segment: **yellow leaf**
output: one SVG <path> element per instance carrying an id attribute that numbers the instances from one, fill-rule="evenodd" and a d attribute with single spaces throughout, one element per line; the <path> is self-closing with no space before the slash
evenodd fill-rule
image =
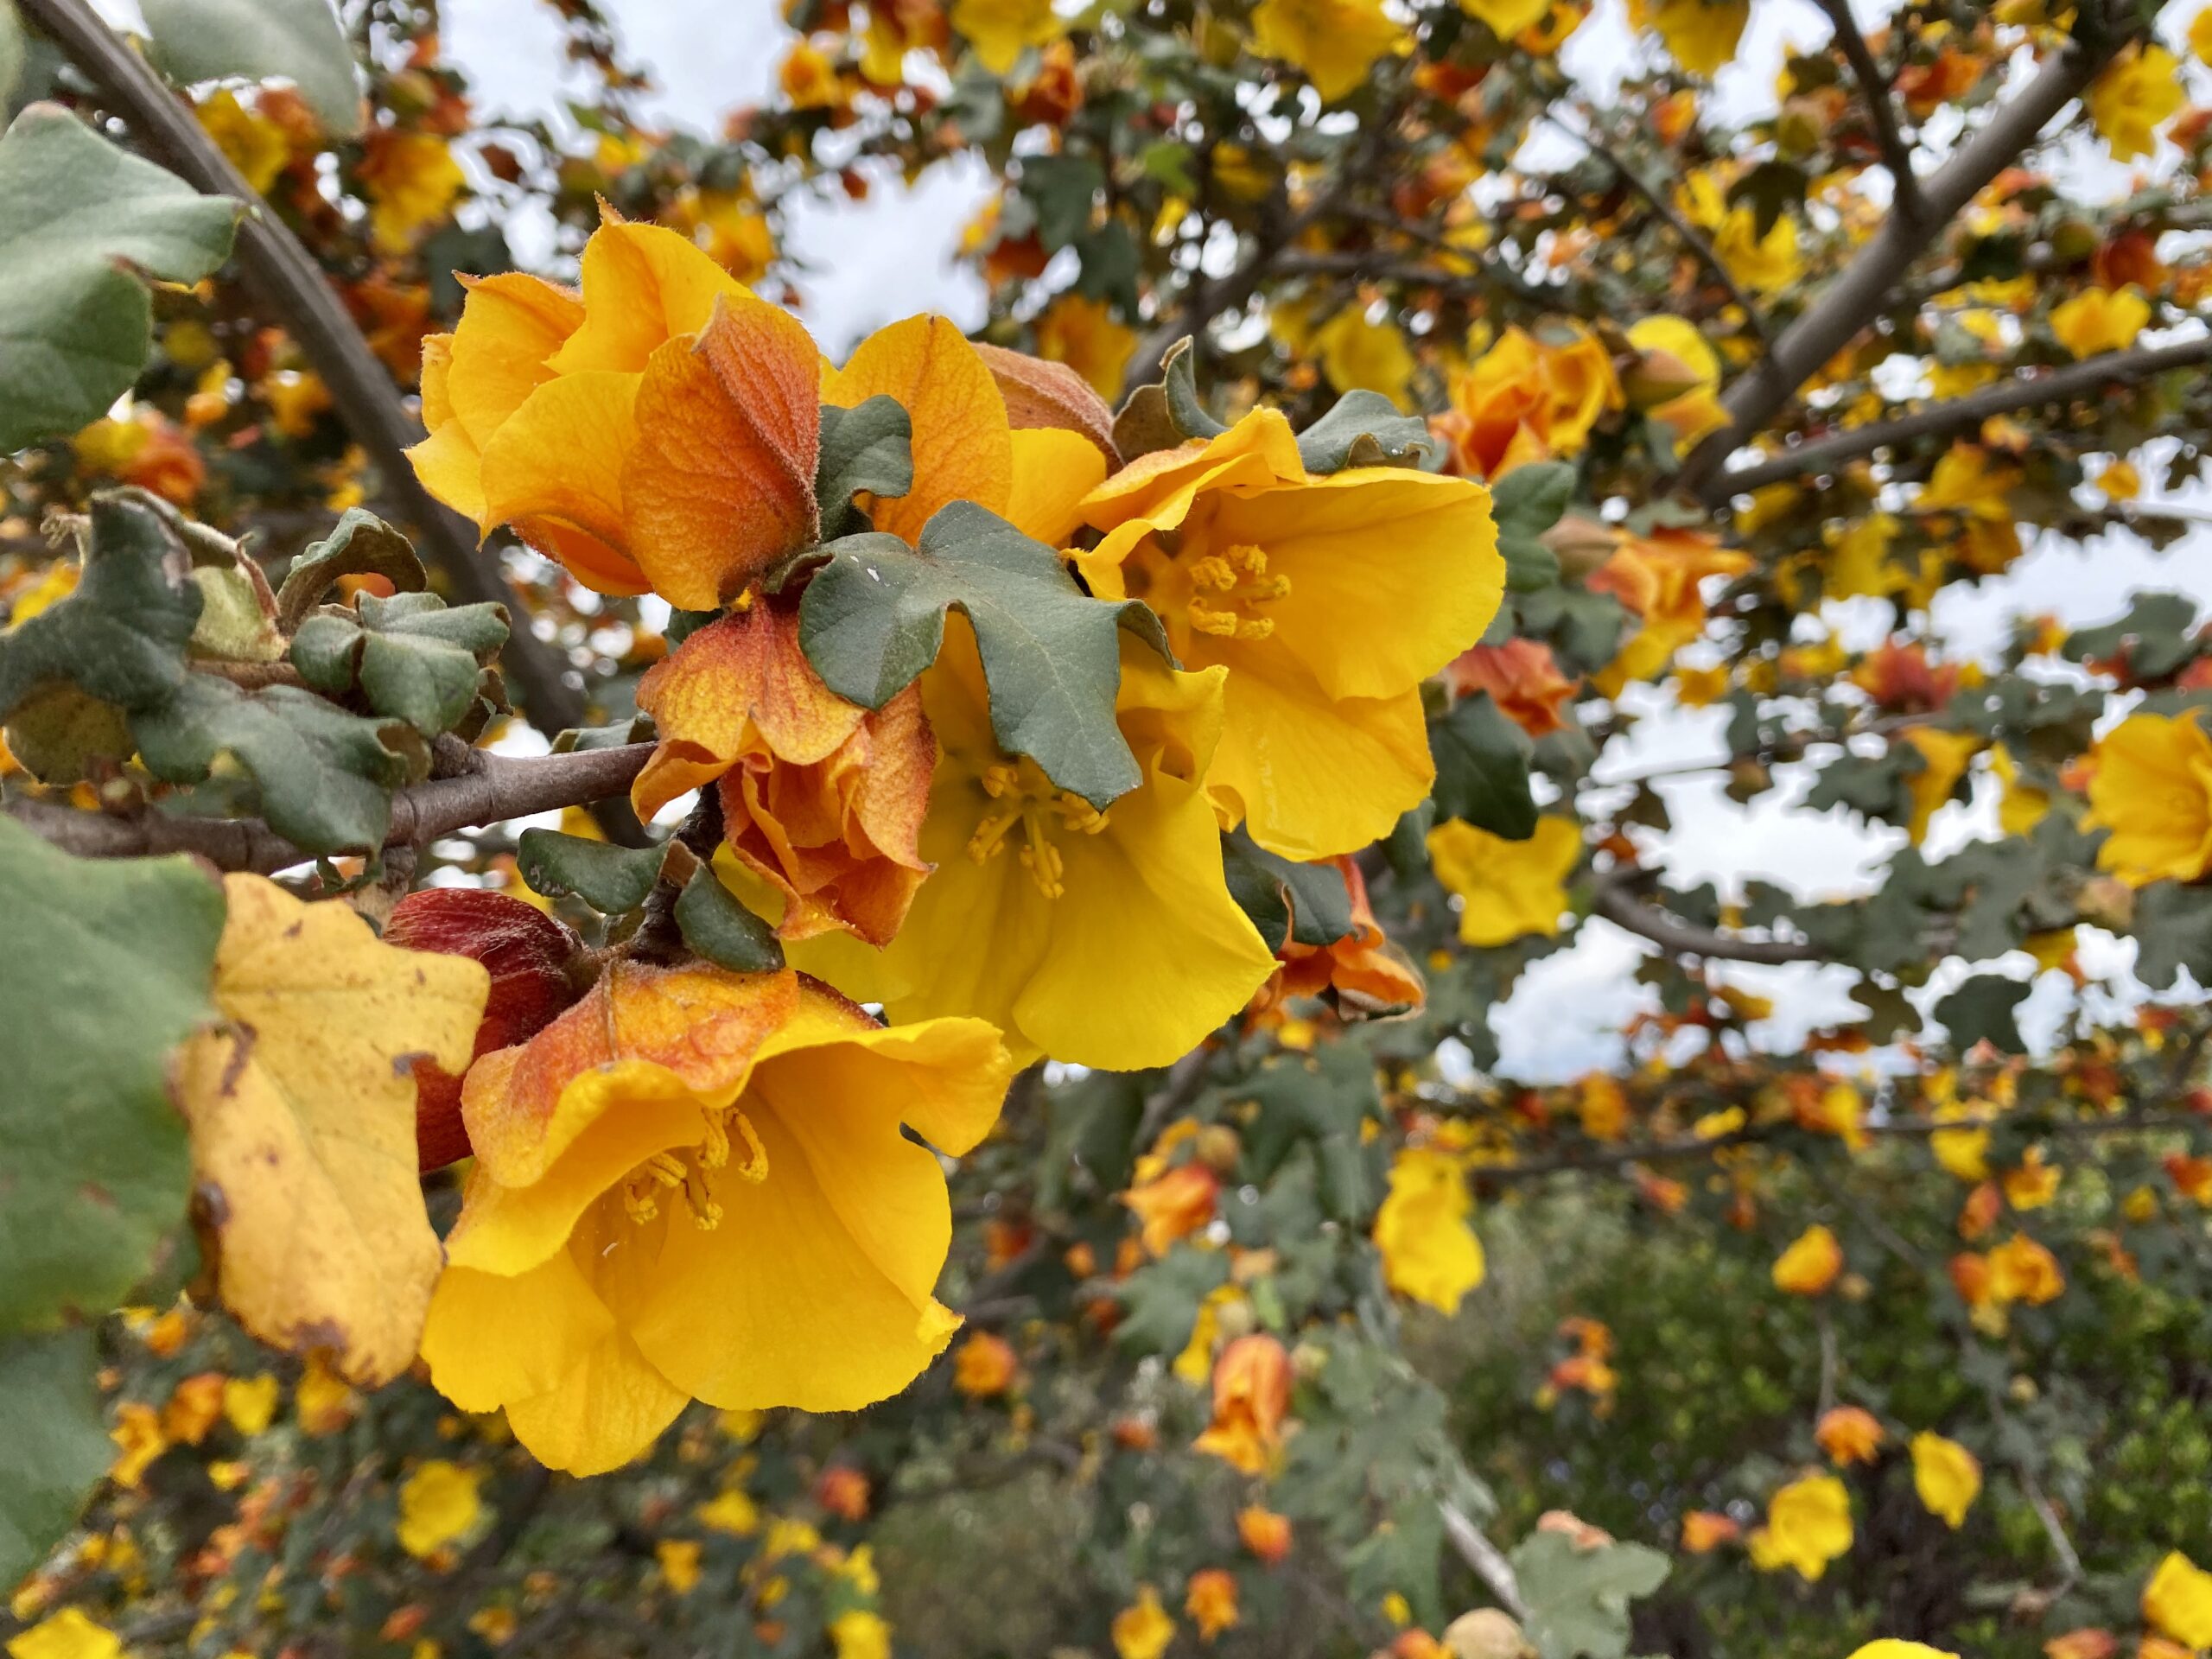
<path id="1" fill-rule="evenodd" d="M 193 1037 L 178 1053 L 175 1090 L 191 1131 L 195 1185 L 208 1200 L 210 1238 L 224 1301 L 251 1332 L 280 1348 L 332 1351 L 335 1369 L 349 1381 L 370 1387 L 394 1377 L 411 1363 L 442 1253 L 420 1195 L 415 1137 L 415 1086 L 407 1060 L 424 1053 L 454 1073 L 466 1070 L 489 987 L 485 969 L 466 957 L 408 951 L 381 944 L 364 920 L 340 903 L 305 904 L 259 876 L 234 874 L 225 879 L 229 916 L 216 957 L 215 998 L 226 1024 Z"/>

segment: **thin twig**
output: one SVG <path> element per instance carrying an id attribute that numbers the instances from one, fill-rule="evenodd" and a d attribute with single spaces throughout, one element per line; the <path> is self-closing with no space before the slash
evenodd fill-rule
<path id="1" fill-rule="evenodd" d="M 527 758 L 481 754 L 481 765 L 461 775 L 425 782 L 395 792 L 386 846 L 413 846 L 474 826 L 623 795 L 656 747 L 641 743 Z M 125 817 L 29 799 L 8 799 L 0 808 L 64 851 L 84 857 L 132 857 L 182 852 L 200 855 L 222 869 L 269 874 L 308 861 L 315 856 L 271 830 L 258 819 L 222 819 L 148 812 Z"/>
<path id="2" fill-rule="evenodd" d="M 2103 353 L 2063 367 L 2013 378 L 1890 420 L 1849 428 L 1796 445 L 1764 461 L 1720 473 L 1707 487 L 1707 498 L 1718 501 L 1783 480 L 1831 474 L 1847 462 L 1912 440 L 1973 429 L 1992 416 L 2084 397 L 2112 385 L 2136 383 L 2169 370 L 2197 365 L 2212 359 L 2212 334 L 2177 344 Z"/>
<path id="3" fill-rule="evenodd" d="M 1526 1620 L 1529 1612 L 1512 1565 L 1465 1513 L 1446 1499 L 1437 1503 L 1447 1539 L 1461 1559 L 1486 1583 L 1503 1607 L 1517 1619 Z"/>
<path id="4" fill-rule="evenodd" d="M 1911 162 L 1911 151 L 1902 135 L 1891 100 L 1890 80 L 1883 73 L 1850 10 L 1848 0 L 1819 0 L 1834 28 L 1834 42 L 1850 64 L 1866 105 L 1869 121 L 1885 166 L 1894 183 L 1892 210 L 1910 219 L 1917 219 L 1927 212 Z"/>
<path id="5" fill-rule="evenodd" d="M 1829 961 L 1831 954 L 1810 944 L 1779 939 L 1757 939 L 1695 926 L 1656 906 L 1636 899 L 1616 880 L 1600 879 L 1593 903 L 1593 913 L 1673 953 L 1763 964 Z"/>

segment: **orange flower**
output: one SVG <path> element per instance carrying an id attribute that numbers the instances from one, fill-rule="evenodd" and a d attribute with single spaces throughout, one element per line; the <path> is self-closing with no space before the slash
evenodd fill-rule
<path id="1" fill-rule="evenodd" d="M 1707 614 L 1702 588 L 1707 577 L 1741 575 L 1753 563 L 1746 555 L 1721 549 L 1717 536 L 1702 531 L 1663 527 L 1645 537 L 1629 537 L 1586 584 L 1593 591 L 1611 594 L 1642 619 L 1642 626 L 1596 680 L 1600 689 L 1613 696 L 1627 681 L 1653 677 L 1663 671 L 1675 652 L 1703 633 Z"/>
<path id="2" fill-rule="evenodd" d="M 1239 1618 L 1237 1588 L 1234 1577 L 1225 1570 L 1218 1567 L 1203 1569 L 1191 1575 L 1184 1610 L 1196 1623 L 1202 1639 L 1210 1642 L 1221 1631 L 1235 1627 Z"/>
<path id="3" fill-rule="evenodd" d="M 1993 1273 L 1986 1255 L 1973 1252 L 1962 1252 L 1954 1255 L 1947 1266 L 1954 1287 L 1963 1301 L 1971 1308 L 1980 1308 L 1993 1302 Z"/>
<path id="4" fill-rule="evenodd" d="M 717 784 L 728 847 L 742 868 L 775 890 L 783 905 L 779 932 L 796 940 L 839 927 L 879 946 L 895 935 L 916 890 L 931 868 L 917 848 L 938 751 L 916 686 L 909 686 L 874 713 L 844 701 L 825 687 L 801 650 L 795 612 L 764 600 L 696 632 L 642 679 L 637 703 L 658 723 L 660 743 L 631 791 L 639 816 L 648 818 L 686 790 Z"/>
<path id="5" fill-rule="evenodd" d="M 1604 345 L 1579 324 L 1568 324 L 1561 335 L 1540 339 L 1516 327 L 1509 328 L 1466 371 L 1451 377 L 1451 408 L 1432 423 L 1448 447 L 1454 470 L 1468 476 L 1491 480 L 1526 462 L 1574 454 L 1586 446 L 1591 429 L 1605 412 L 1624 407 L 1624 396 Z"/>
<path id="6" fill-rule="evenodd" d="M 2043 1650 L 2047 1659 L 2113 1659 L 2119 1648 L 2118 1639 L 2110 1630 L 2099 1627 L 2082 1627 L 2054 1637 L 2045 1643 Z"/>
<path id="7" fill-rule="evenodd" d="M 1340 1005 L 1347 1001 L 1361 1014 L 1374 1014 L 1418 1008 L 1425 1000 L 1426 987 L 1417 970 L 1387 938 L 1373 916 L 1363 875 L 1352 857 L 1342 856 L 1328 861 L 1344 875 L 1351 901 L 1352 928 L 1344 937 L 1324 947 L 1287 941 L 1278 953 L 1281 965 L 1253 1001 L 1255 1014 L 1267 1014 L 1291 997 L 1317 997 L 1330 993 Z"/>
<path id="8" fill-rule="evenodd" d="M 1872 1414 L 1854 1405 L 1833 1408 L 1822 1414 L 1815 1428 L 1815 1439 L 1823 1452 L 1839 1467 L 1871 1461 L 1886 1437 L 1881 1424 Z"/>
<path id="9" fill-rule="evenodd" d="M 1242 1509 L 1236 1518 L 1240 1540 L 1249 1553 L 1272 1568 L 1288 1555 L 1293 1544 L 1293 1527 L 1288 1518 L 1256 1504 Z"/>
<path id="10" fill-rule="evenodd" d="M 954 1388 L 968 1398 L 979 1400 L 1003 1394 L 1010 1388 L 1017 1370 L 1017 1356 L 1009 1343 L 990 1332 L 977 1331 L 966 1337 L 954 1355 Z"/>
<path id="11" fill-rule="evenodd" d="M 1246 1474 L 1262 1474 L 1270 1469 L 1283 1445 L 1283 1421 L 1288 1411 L 1292 1381 L 1289 1357 L 1281 1343 L 1273 1336 L 1254 1333 L 1229 1343 L 1217 1359 L 1213 1374 L 1213 1415 L 1211 1426 L 1193 1443 L 1194 1449 L 1220 1458 Z"/>
<path id="12" fill-rule="evenodd" d="M 1123 1192 L 1121 1200 L 1140 1217 L 1144 1248 L 1154 1256 L 1164 1255 L 1175 1242 L 1205 1227 L 1213 1218 L 1220 1184 L 1218 1177 L 1204 1164 L 1193 1161 L 1174 1167 Z"/>
<path id="13" fill-rule="evenodd" d="M 1456 698 L 1486 690 L 1501 709 L 1534 738 L 1564 729 L 1568 721 L 1564 712 L 1579 683 L 1560 674 L 1549 645 L 1516 638 L 1500 646 L 1475 645 L 1447 665 L 1443 676 Z"/>
<path id="14" fill-rule="evenodd" d="M 2016 1233 L 2012 1239 L 1987 1252 L 1991 1276 L 1990 1287 L 1994 1299 L 2001 1302 L 2022 1301 L 2039 1306 L 2056 1299 L 2065 1289 L 2063 1270 L 2049 1249 L 2028 1235 Z"/>
<path id="15" fill-rule="evenodd" d="M 1816 1224 L 1807 1229 L 1777 1259 L 1771 1272 L 1776 1287 L 1798 1295 L 1818 1295 L 1827 1291 L 1841 1272 L 1844 1263 L 1843 1253 L 1833 1232 L 1824 1225 Z"/>
<path id="16" fill-rule="evenodd" d="M 836 1465 L 823 1471 L 815 1485 L 815 1498 L 826 1511 L 855 1523 L 866 1518 L 870 1508 L 870 1484 L 865 1473 L 848 1465 Z"/>
<path id="17" fill-rule="evenodd" d="M 1687 1513 L 1682 1519 L 1681 1535 L 1682 1549 L 1694 1554 L 1707 1554 L 1723 1544 L 1735 1541 L 1742 1535 L 1739 1523 L 1726 1515 L 1713 1511 L 1698 1510 Z"/>

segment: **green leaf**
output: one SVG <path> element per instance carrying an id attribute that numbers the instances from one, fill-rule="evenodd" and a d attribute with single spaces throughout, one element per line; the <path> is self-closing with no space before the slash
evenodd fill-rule
<path id="1" fill-rule="evenodd" d="M 482 671 L 507 639 L 508 624 L 504 606 L 486 601 L 449 609 L 439 595 L 416 592 L 383 600 L 364 593 L 352 615 L 318 613 L 302 621 L 292 644 L 291 658 L 309 686 L 327 695 L 341 697 L 358 687 L 375 713 L 404 720 L 428 738 L 456 726 L 474 705 Z"/>
<path id="2" fill-rule="evenodd" d="M 1748 203 L 1754 208 L 1754 235 L 1764 238 L 1785 211 L 1803 206 L 1810 180 L 1803 168 L 1791 163 L 1772 159 L 1758 163 L 1729 188 L 1725 200 L 1731 207 Z"/>
<path id="3" fill-rule="evenodd" d="M 1553 587 L 1560 579 L 1560 567 L 1556 555 L 1540 538 L 1557 524 L 1567 510 L 1575 485 L 1576 469 L 1569 462 L 1533 462 L 1513 469 L 1491 486 L 1492 509 L 1497 529 L 1498 550 L 1506 561 L 1508 588 L 1519 594 Z"/>
<path id="4" fill-rule="evenodd" d="M 1331 474 L 1352 467 L 1414 463 L 1435 448 L 1425 420 L 1402 414 L 1389 399 L 1372 391 L 1357 390 L 1344 393 L 1332 408 L 1297 437 L 1299 453 L 1308 472 L 1319 474 Z"/>
<path id="5" fill-rule="evenodd" d="M 73 431 L 105 412 L 133 384 L 152 346 L 151 307 L 145 276 L 191 283 L 212 273 L 227 257 L 241 203 L 200 194 L 172 175 L 109 143 L 63 109 L 43 102 L 27 107 L 0 137 L 0 453 Z"/>
<path id="6" fill-rule="evenodd" d="M 1198 1307 L 1207 1294 L 1228 1281 L 1229 1267 L 1225 1251 L 1173 1249 L 1166 1255 L 1131 1273 L 1115 1287 L 1125 1312 L 1114 1333 L 1116 1343 L 1139 1353 L 1175 1355 L 1188 1341 L 1196 1323 Z"/>
<path id="7" fill-rule="evenodd" d="M 1162 359 L 1162 384 L 1168 413 L 1176 429 L 1185 438 L 1211 438 L 1227 431 L 1229 428 L 1207 412 L 1199 397 L 1195 382 L 1195 356 L 1191 339 L 1186 336 L 1171 346 Z"/>
<path id="8" fill-rule="evenodd" d="M 1486 690 L 1462 699 L 1444 716 L 1430 724 L 1430 740 L 1438 773 L 1433 794 L 1440 816 L 1460 819 L 1510 840 L 1526 840 L 1534 834 L 1539 812 L 1529 787 L 1533 745 L 1522 728 L 1500 710 Z"/>
<path id="9" fill-rule="evenodd" d="M 2169 880 L 2150 884 L 2138 892 L 2131 932 L 2139 944 L 2134 975 L 2152 989 L 2165 990 L 2174 984 L 2180 970 L 2186 968 L 2200 987 L 2212 986 L 2212 887 L 2191 887 Z"/>
<path id="10" fill-rule="evenodd" d="M 1021 161 L 1021 192 L 1035 206 L 1037 238 L 1048 251 L 1055 251 L 1081 238 L 1090 230 L 1096 197 L 1104 184 L 1104 174 L 1098 162 L 1087 155 L 1046 155 L 1026 156 Z"/>
<path id="11" fill-rule="evenodd" d="M 97 1358 L 91 1331 L 75 1329 L 0 1340 L 0 1419 L 7 1423 L 7 1452 L 0 1459 L 0 1582 L 14 1584 L 27 1575 L 76 1522 L 88 1495 L 113 1461 L 116 1448 L 103 1427 L 95 1381 Z"/>
<path id="12" fill-rule="evenodd" d="M 2016 1023 L 2015 1010 L 2032 988 L 2029 983 L 1992 973 L 1973 976 L 1934 1006 L 1934 1016 L 1945 1027 L 1955 1047 L 1961 1052 L 1984 1039 L 2005 1053 L 2021 1054 L 2026 1047 Z"/>
<path id="13" fill-rule="evenodd" d="M 187 859 L 90 861 L 64 855 L 11 818 L 0 814 L 0 914 L 8 918 L 0 969 L 0 1157 L 7 1198 L 0 1205 L 0 1331 L 48 1326 L 65 1317 L 91 1317 L 114 1306 L 149 1268 L 162 1238 L 183 1220 L 190 1178 L 184 1122 L 168 1099 L 165 1077 L 168 1051 L 217 1014 L 210 998 L 213 956 L 226 916 L 221 890 Z"/>
<path id="14" fill-rule="evenodd" d="M 830 557 L 808 582 L 800 607 L 801 646 L 825 683 L 840 696 L 869 709 L 880 708 L 938 658 L 948 609 L 960 609 L 974 627 L 986 677 L 994 731 L 1003 749 L 1033 757 L 1054 783 L 1102 808 L 1140 782 L 1139 770 L 1116 721 L 1115 702 L 1120 678 L 1118 630 L 1128 626 L 1166 654 L 1159 620 L 1140 601 L 1100 601 L 1083 594 L 1054 551 L 980 507 L 957 501 L 939 511 L 924 528 L 918 550 L 886 533 L 843 537 L 823 550 Z"/>
<path id="15" fill-rule="evenodd" d="M 1524 1539 L 1509 1555 L 1528 1611 L 1523 1630 L 1544 1659 L 1625 1659 L 1630 1640 L 1630 1602 L 1655 1591 L 1668 1576 L 1670 1563 L 1662 1554 L 1639 1544 L 1614 1542 L 1583 1549 L 1563 1533 L 1539 1529 Z"/>
<path id="16" fill-rule="evenodd" d="M 74 592 L 0 639 L 0 716 L 11 713 L 36 687 L 67 682 L 93 696 L 130 709 L 156 705 L 176 695 L 188 677 L 184 655 L 204 604 L 184 550 L 154 512 L 124 496 L 109 494 L 94 498 L 83 575 Z"/>
<path id="17" fill-rule="evenodd" d="M 1562 667 L 1571 673 L 1592 673 L 1604 667 L 1615 655 L 1626 620 L 1626 611 L 1612 595 L 1562 584 L 1523 593 L 1510 583 L 1521 634 L 1550 643 Z"/>
<path id="18" fill-rule="evenodd" d="M 824 404 L 821 410 L 821 438 L 816 485 L 823 540 L 831 540 L 866 527 L 866 516 L 851 505 L 854 494 L 864 491 L 879 497 L 897 498 L 906 495 L 912 486 L 912 429 L 909 412 L 896 398 L 880 393 L 849 409 Z"/>
<path id="19" fill-rule="evenodd" d="M 231 78 L 289 79 L 332 135 L 341 137 L 358 137 L 363 126 L 362 95 L 350 47 L 327 0 L 141 0 L 141 10 L 152 39 L 155 60 L 173 79 L 185 83 Z"/>
<path id="20" fill-rule="evenodd" d="M 188 643 L 196 657 L 229 662 L 270 663 L 284 656 L 284 640 L 263 607 L 262 588 L 245 570 L 234 565 L 227 568 L 213 566 L 195 567 L 189 575 L 202 594 L 202 607 Z"/>
<path id="21" fill-rule="evenodd" d="M 15 93 L 22 76 L 27 60 L 27 42 L 22 22 L 12 0 L 0 0 L 0 107 L 3 107 Z"/>
<path id="22" fill-rule="evenodd" d="M 135 750 L 124 713 L 115 705 L 87 696 L 71 684 L 56 683 L 38 687 L 19 702 L 4 720 L 4 738 L 11 752 L 30 774 L 45 784 L 71 784 L 90 777 L 93 761 L 125 761 Z"/>
<path id="23" fill-rule="evenodd" d="M 341 517 L 327 537 L 311 544 L 290 564 L 277 593 L 279 620 L 285 632 L 294 631 L 340 577 L 377 574 L 391 581 L 398 594 L 420 592 L 428 585 L 425 570 L 404 535 L 364 509 L 351 508 Z"/>
<path id="24" fill-rule="evenodd" d="M 177 696 L 162 707 L 133 712 L 130 727 L 147 768 L 165 782 L 188 784 L 207 780 L 225 754 L 237 760 L 256 780 L 261 814 L 276 832 L 311 853 L 371 852 L 383 845 L 391 821 L 390 791 L 407 781 L 409 761 L 390 741 L 404 727 L 345 712 L 309 692 L 281 684 L 247 693 L 229 681 L 194 674 Z"/>
<path id="25" fill-rule="evenodd" d="M 1353 931 L 1349 891 L 1341 872 L 1328 863 L 1300 863 L 1259 848 L 1242 830 L 1222 836 L 1224 874 L 1230 893 L 1274 950 L 1279 953 L 1290 942 L 1321 948 L 1344 938 Z"/>
<path id="26" fill-rule="evenodd" d="M 574 896 L 603 914 L 621 915 L 642 904 L 659 875 L 666 851 L 662 846 L 630 849 L 545 829 L 524 830 L 517 847 L 517 866 L 526 885 L 544 897 Z"/>
<path id="27" fill-rule="evenodd" d="M 747 909 L 721 882 L 709 863 L 697 869 L 677 899 L 673 913 L 683 938 L 694 952 L 715 964 L 736 972 L 772 972 L 785 966 L 784 951 L 772 927 Z"/>

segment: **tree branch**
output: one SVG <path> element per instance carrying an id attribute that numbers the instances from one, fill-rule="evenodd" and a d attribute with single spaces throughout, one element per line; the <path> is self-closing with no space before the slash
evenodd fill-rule
<path id="1" fill-rule="evenodd" d="M 237 233 L 237 257 L 250 287 L 283 325 L 332 394 L 334 404 L 422 536 L 431 561 L 445 575 L 460 601 L 502 602 L 518 623 L 502 653 L 503 672 L 533 724 L 549 734 L 585 723 L 585 699 L 563 679 L 564 665 L 527 627 L 528 611 L 477 543 L 474 527 L 427 494 L 403 452 L 423 434 L 310 252 L 249 185 L 153 69 L 98 16 L 88 0 L 21 0 L 22 10 L 89 77 L 111 110 L 127 120 L 147 153 L 203 193 L 237 198 L 250 208 Z"/>
<path id="2" fill-rule="evenodd" d="M 1669 951 L 1707 958 L 1767 964 L 1829 961 L 1829 954 L 1813 945 L 1793 941 L 1744 938 L 1693 925 L 1656 906 L 1639 900 L 1615 880 L 1599 880 L 1592 912 Z"/>
<path id="3" fill-rule="evenodd" d="M 1927 212 L 1911 163 L 1911 151 L 1902 137 L 1891 97 L 1891 83 L 1877 63 L 1871 48 L 1851 13 L 1848 0 L 1819 0 L 1834 26 L 1834 42 L 1849 63 L 1859 86 L 1883 164 L 1893 179 L 1893 211 L 1909 219 L 1920 219 Z"/>
<path id="4" fill-rule="evenodd" d="M 1732 383 L 1720 400 L 1732 424 L 1701 442 L 1684 462 L 1677 486 L 1711 505 L 1725 499 L 1720 468 L 1734 450 L 1765 427 L 1807 380 L 1871 323 L 1912 264 L 1974 196 L 2033 143 L 2051 118 L 2079 95 L 2121 43 L 2118 32 L 2094 45 L 2072 40 L 2045 64 L 2020 94 L 2002 105 L 1967 144 L 1920 187 L 1925 211 L 1917 219 L 1892 213 L 1852 263 L 1785 331 L 1759 365 Z"/>
<path id="5" fill-rule="evenodd" d="M 477 762 L 467 772 L 411 786 L 395 792 L 386 847 L 413 846 L 474 826 L 620 796 L 626 791 L 656 746 L 639 744 L 518 759 L 474 751 Z M 172 816 L 151 811 L 129 817 L 75 809 L 48 802 L 16 798 L 0 807 L 62 850 L 84 857 L 132 857 L 182 852 L 203 857 L 220 868 L 268 874 L 315 858 L 257 820 Z"/>
<path id="6" fill-rule="evenodd" d="M 1516 1619 L 1526 1620 L 1529 1612 L 1511 1564 L 1467 1515 L 1448 1500 L 1440 1500 L 1438 1505 L 1447 1538 L 1456 1554 L 1486 1583 L 1503 1607 Z"/>
<path id="7" fill-rule="evenodd" d="M 1971 429 L 1993 416 L 2086 396 L 2110 385 L 2137 382 L 2164 372 L 2212 361 L 2212 334 L 2205 337 L 2164 346 L 2108 353 L 2048 372 L 2013 378 L 1974 392 L 1889 420 L 1844 429 L 1798 444 L 1770 459 L 1721 473 L 1711 486 L 1719 499 L 1747 493 L 1772 483 L 1833 472 L 1846 462 L 1911 440 Z"/>

